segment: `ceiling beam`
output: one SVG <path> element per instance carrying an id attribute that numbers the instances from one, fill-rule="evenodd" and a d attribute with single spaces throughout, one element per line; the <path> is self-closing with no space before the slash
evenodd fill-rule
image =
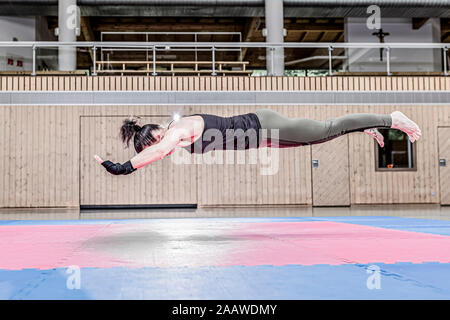
<path id="1" fill-rule="evenodd" d="M 90 22 L 89 17 L 81 17 L 80 22 L 81 32 L 84 37 L 85 41 L 92 42 L 90 41 L 95 41 L 95 36 L 93 31 L 92 30 Z M 91 61 L 93 61 L 93 52 L 91 48 L 89 48 L 89 54 L 91 58 Z"/>
<path id="2" fill-rule="evenodd" d="M 308 35 L 308 31 L 303 31 L 303 32 L 298 41 L 299 42 L 303 42 L 307 35 Z M 288 31 L 289 33 L 291 32 L 289 31 Z"/>
<path id="3" fill-rule="evenodd" d="M 245 42 L 249 42 L 253 35 L 256 30 L 258 30 L 261 23 L 261 19 L 259 18 L 253 17 L 248 24 L 247 24 L 243 34 L 242 41 Z M 244 61 L 248 50 L 248 48 L 242 48 L 240 59 L 242 61 Z"/>
<path id="4" fill-rule="evenodd" d="M 314 42 L 321 42 L 324 37 L 326 33 L 327 32 L 321 32 L 316 41 Z"/>
<path id="5" fill-rule="evenodd" d="M 344 36 L 344 32 L 341 32 L 337 33 L 337 35 L 333 38 L 332 42 L 339 42 L 340 38 Z"/>
<path id="6" fill-rule="evenodd" d="M 443 34 L 450 31 L 450 20 L 445 18 L 442 18 L 441 21 L 441 30 L 442 34 Z"/>
<path id="7" fill-rule="evenodd" d="M 413 30 L 417 30 L 421 28 L 429 19 L 430 18 L 412 18 L 412 24 Z"/>
<path id="8" fill-rule="evenodd" d="M 443 36 L 442 35 L 442 40 L 440 41 L 444 43 L 447 42 L 449 40 L 450 36 L 450 32 L 445 32 Z"/>

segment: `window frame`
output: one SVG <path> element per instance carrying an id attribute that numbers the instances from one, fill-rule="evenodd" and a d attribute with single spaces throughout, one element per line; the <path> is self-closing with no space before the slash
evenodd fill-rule
<path id="1" fill-rule="evenodd" d="M 379 152 L 380 148 L 381 148 L 376 140 L 374 141 L 375 153 L 375 171 L 378 172 L 394 172 L 403 171 L 408 172 L 412 171 L 413 172 L 417 171 L 417 152 L 416 143 L 411 143 L 411 147 L 413 166 L 412 168 L 380 168 L 379 165 Z M 410 143 L 409 138 L 408 139 L 408 143 Z"/>

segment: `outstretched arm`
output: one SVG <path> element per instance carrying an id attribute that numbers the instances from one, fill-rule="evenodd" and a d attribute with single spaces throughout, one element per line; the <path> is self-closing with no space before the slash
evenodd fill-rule
<path id="1" fill-rule="evenodd" d="M 108 172 L 115 175 L 124 175 L 129 174 L 133 172 L 137 169 L 142 167 L 166 156 L 172 153 L 173 150 L 181 139 L 181 134 L 180 130 L 171 129 L 167 131 L 165 136 L 160 142 L 149 147 L 145 149 L 130 160 L 123 164 L 117 163 L 115 164 L 110 161 L 103 161 L 99 156 L 95 155 L 94 157 L 99 163 L 105 167 Z"/>
<path id="2" fill-rule="evenodd" d="M 180 141 L 181 137 L 178 130 L 168 130 L 166 134 L 162 140 L 158 143 L 151 146 L 145 149 L 130 160 L 133 168 L 137 169 L 149 164 L 157 160 L 161 159 L 170 154 Z"/>

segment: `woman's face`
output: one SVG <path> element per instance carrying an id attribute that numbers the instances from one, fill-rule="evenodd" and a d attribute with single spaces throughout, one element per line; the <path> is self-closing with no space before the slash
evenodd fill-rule
<path id="1" fill-rule="evenodd" d="M 154 145 L 158 143 L 162 140 L 167 129 L 166 128 L 162 128 L 157 130 L 152 131 L 152 136 L 157 140 L 150 145 L 144 147 L 143 150 L 144 150 L 149 147 L 149 146 Z"/>
<path id="2" fill-rule="evenodd" d="M 157 140 L 153 143 L 159 143 L 162 139 L 164 136 L 166 128 L 165 130 L 165 128 L 161 128 L 161 129 L 156 130 L 153 132 L 152 133 L 154 137 Z"/>

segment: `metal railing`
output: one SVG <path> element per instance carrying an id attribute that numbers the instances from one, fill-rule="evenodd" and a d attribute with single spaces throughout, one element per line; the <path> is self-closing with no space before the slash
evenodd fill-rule
<path id="1" fill-rule="evenodd" d="M 174 31 L 166 32 L 158 32 L 136 31 L 102 31 L 100 34 L 100 41 L 104 43 L 104 36 L 113 35 L 141 35 L 145 36 L 145 42 L 149 42 L 149 36 L 162 35 L 187 36 L 193 36 L 193 40 L 195 43 L 199 42 L 199 36 L 204 36 L 206 35 L 211 36 L 219 35 L 224 35 L 239 36 L 239 42 L 242 42 L 242 32 L 210 32 L 206 31 L 192 32 L 172 32 Z M 103 51 L 119 51 L 128 50 L 123 48 L 113 49 L 115 48 L 105 49 L 101 48 L 101 56 L 103 61 Z M 134 50 L 146 52 L 146 58 L 148 61 L 149 55 L 149 50 L 145 48 L 139 48 Z M 198 51 L 203 51 L 206 49 L 202 49 L 198 50 L 196 46 L 194 51 L 195 55 L 195 61 L 198 61 Z M 232 49 L 229 51 L 239 51 L 240 55 L 240 59 L 242 62 L 242 47 L 237 49 Z M 180 50 L 186 50 L 185 48 Z"/>
<path id="2" fill-rule="evenodd" d="M 382 49 L 386 50 L 386 74 L 391 75 L 390 51 L 394 49 L 438 49 L 442 50 L 444 75 L 448 77 L 447 62 L 447 53 L 449 44 L 445 43 L 332 43 L 302 42 L 298 43 L 294 42 L 276 43 L 254 42 L 147 42 L 67 42 L 49 41 L 35 42 L 31 41 L 13 42 L 4 42 L 0 41 L 0 47 L 29 48 L 32 50 L 32 75 L 36 75 L 36 50 L 39 48 L 54 48 L 65 47 L 88 48 L 92 49 L 94 53 L 93 56 L 92 75 L 97 75 L 96 68 L 96 56 L 95 52 L 99 48 L 103 49 L 108 48 L 143 48 L 152 50 L 153 56 L 153 71 L 152 75 L 157 75 L 156 70 L 156 51 L 167 51 L 167 48 L 173 49 L 202 48 L 211 52 L 212 66 L 212 76 L 217 74 L 214 65 L 216 50 L 235 48 L 267 48 L 271 49 L 280 48 L 315 49 L 328 49 L 328 53 L 329 75 L 333 75 L 332 63 L 333 59 L 332 53 L 334 49 Z M 270 50 L 273 60 L 274 50 Z"/>

